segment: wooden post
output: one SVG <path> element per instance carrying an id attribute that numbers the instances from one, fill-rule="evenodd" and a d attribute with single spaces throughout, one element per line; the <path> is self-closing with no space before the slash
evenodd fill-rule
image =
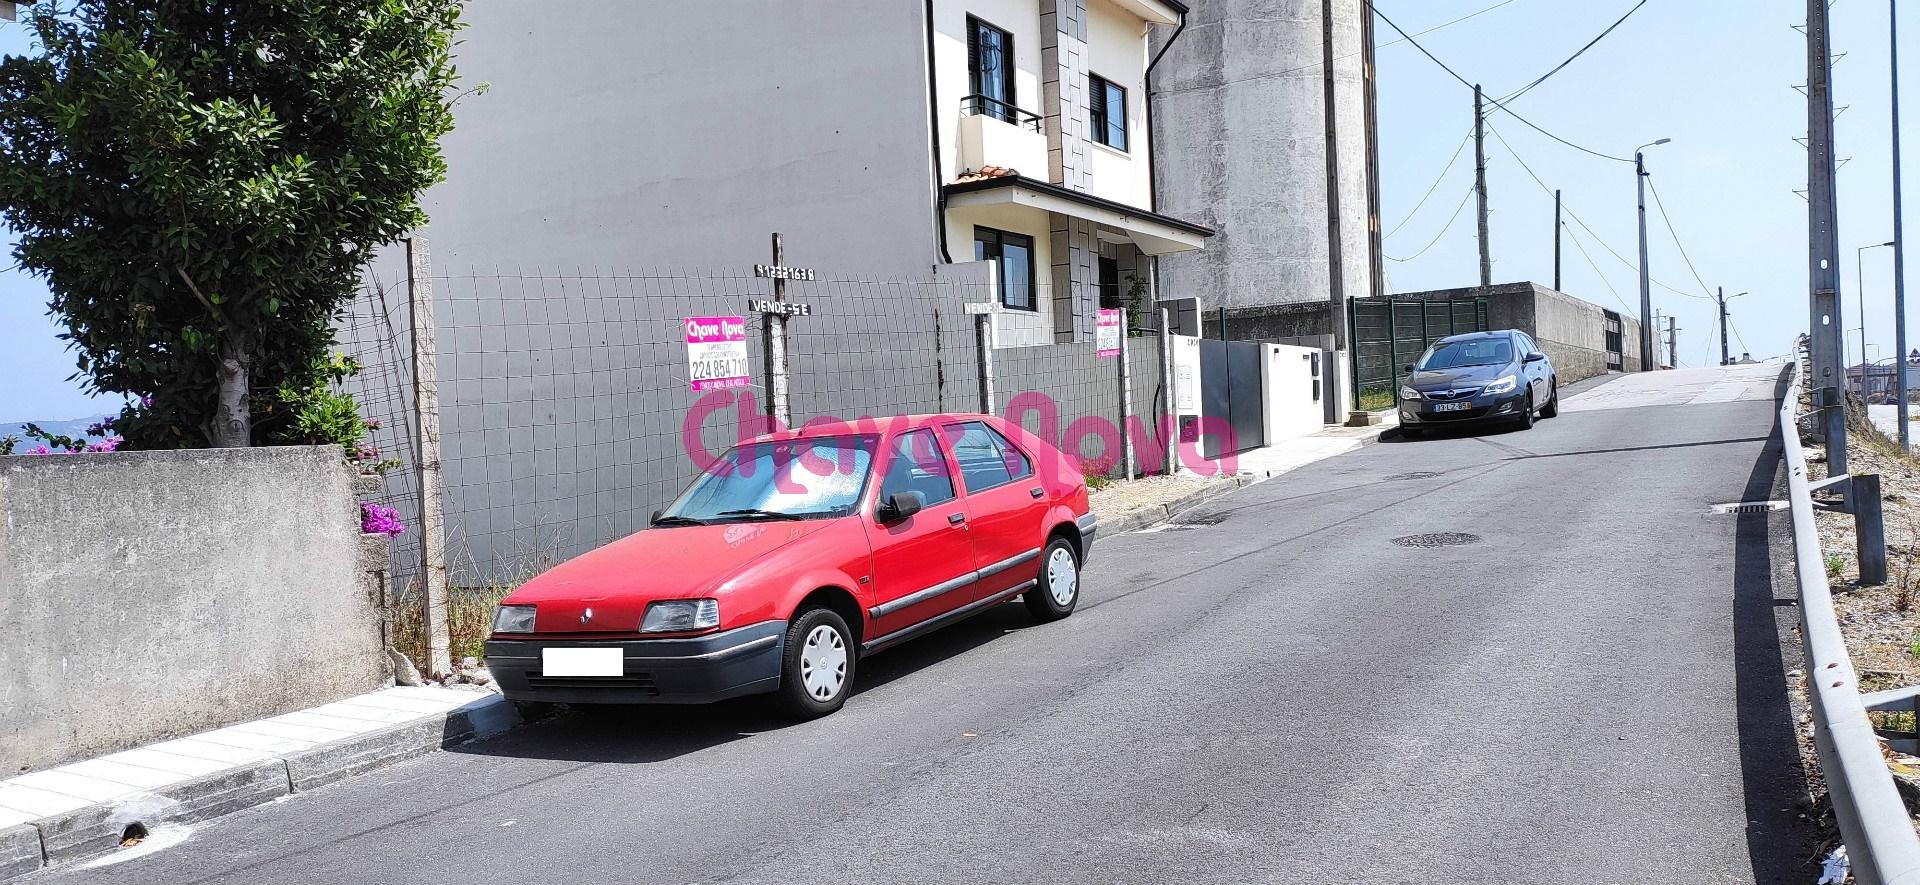
<path id="1" fill-rule="evenodd" d="M 1119 338 L 1118 370 L 1117 375 L 1120 412 L 1119 432 L 1121 439 L 1123 467 L 1126 480 L 1137 479 L 1137 460 L 1131 436 L 1128 432 L 1128 420 L 1134 413 L 1130 382 L 1131 370 L 1128 341 L 1128 330 L 1125 325 L 1125 314 L 1124 309 L 1121 313 L 1121 326 Z"/>
<path id="2" fill-rule="evenodd" d="M 764 314 L 763 325 L 765 337 L 765 356 L 769 395 L 768 413 L 776 423 L 772 429 L 777 430 L 792 427 L 792 418 L 789 402 L 788 371 L 788 358 L 786 344 L 786 317 L 779 313 Z M 778 232 L 771 234 L 773 266 L 778 267 L 784 264 L 783 236 Z M 774 300 L 781 303 L 785 300 L 785 277 L 775 274 L 772 283 Z"/>
<path id="3" fill-rule="evenodd" d="M 443 679 L 452 673 L 448 612 L 448 579 L 444 545 L 439 409 L 437 394 L 436 335 L 428 246 L 426 239 L 415 236 L 406 239 L 413 365 L 413 391 L 418 429 L 417 463 L 423 579 L 426 611 L 427 665 L 430 678 Z"/>

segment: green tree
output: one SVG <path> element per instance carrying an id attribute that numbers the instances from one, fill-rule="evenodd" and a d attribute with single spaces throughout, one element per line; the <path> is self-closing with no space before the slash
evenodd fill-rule
<path id="1" fill-rule="evenodd" d="M 0 59 L 0 216 L 20 237 L 14 254 L 21 267 L 45 278 L 88 389 L 137 397 L 113 425 L 131 447 L 243 446 L 298 434 L 281 390 L 307 390 L 323 380 L 333 321 L 352 296 L 373 250 L 424 224 L 419 194 L 445 177 L 438 141 L 452 126 L 453 48 L 461 0 L 71 0 L 36 3 L 23 14 L 43 52 Z"/>

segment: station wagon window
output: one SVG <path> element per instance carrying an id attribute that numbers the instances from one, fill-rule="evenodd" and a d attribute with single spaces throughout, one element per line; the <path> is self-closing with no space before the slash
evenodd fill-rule
<path id="1" fill-rule="evenodd" d="M 1090 127 L 1093 141 L 1121 151 L 1127 151 L 1127 118 L 1126 93 L 1124 88 L 1096 75 L 1089 75 Z"/>
<path id="2" fill-rule="evenodd" d="M 1001 300 L 1004 307 L 1026 310 L 1037 310 L 1033 296 L 1034 280 L 1033 239 L 1029 236 L 983 227 L 975 227 L 976 260 L 998 259 Z"/>
<path id="3" fill-rule="evenodd" d="M 926 507 L 954 499 L 955 493 L 951 476 L 932 431 L 923 429 L 901 434 L 895 438 L 888 451 L 888 465 L 880 490 L 880 501 L 884 503 L 897 493 L 912 491 L 922 494 Z"/>
<path id="4" fill-rule="evenodd" d="M 945 428 L 944 432 L 951 445 L 968 493 L 972 494 L 999 486 L 1031 474 L 1031 468 L 1026 458 L 1002 436 L 982 422 L 967 422 Z"/>

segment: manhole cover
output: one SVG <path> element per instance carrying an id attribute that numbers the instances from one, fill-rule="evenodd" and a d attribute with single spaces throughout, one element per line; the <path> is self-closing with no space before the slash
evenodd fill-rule
<path id="1" fill-rule="evenodd" d="M 1396 481 L 1419 480 L 1438 478 L 1443 474 L 1436 472 L 1405 472 L 1386 476 L 1384 481 Z"/>
<path id="2" fill-rule="evenodd" d="M 1483 540 L 1478 536 L 1470 533 L 1448 532 L 1440 532 L 1411 535 L 1392 539 L 1393 543 L 1400 546 L 1414 548 L 1434 548 L 1470 545 Z"/>
<path id="3" fill-rule="evenodd" d="M 1787 509 L 1789 505 L 1786 501 L 1771 500 L 1763 501 L 1728 503 L 1711 505 L 1711 513 L 1717 515 L 1725 515 L 1763 513 Z"/>

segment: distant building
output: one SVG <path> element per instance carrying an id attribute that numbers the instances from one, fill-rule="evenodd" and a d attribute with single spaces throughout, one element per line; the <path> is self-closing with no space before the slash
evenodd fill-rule
<path id="1" fill-rule="evenodd" d="M 1895 364 L 1891 360 L 1874 363 L 1862 363 L 1847 367 L 1848 388 L 1857 395 L 1869 401 L 1891 400 L 1897 397 L 1897 372 Z M 1920 390 L 1920 351 L 1916 351 L 1907 358 L 1906 374 L 1906 385 L 1910 393 Z"/>

